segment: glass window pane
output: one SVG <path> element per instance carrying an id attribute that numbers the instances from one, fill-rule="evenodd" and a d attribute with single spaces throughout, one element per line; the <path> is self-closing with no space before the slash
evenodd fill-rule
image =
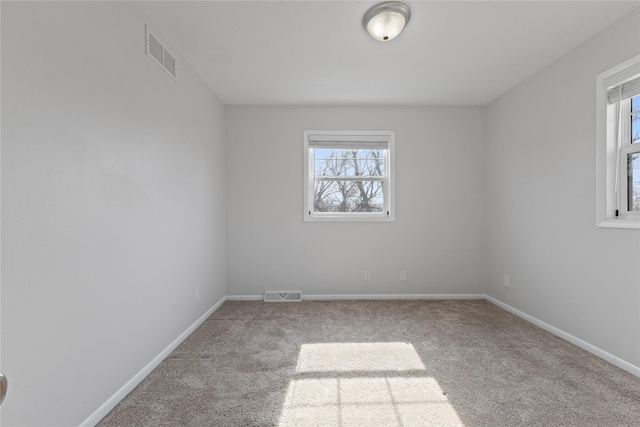
<path id="1" fill-rule="evenodd" d="M 636 96 L 631 99 L 631 106 L 632 104 L 631 110 L 632 112 L 636 112 L 640 111 L 640 95 Z"/>
<path id="2" fill-rule="evenodd" d="M 314 154 L 316 159 L 321 158 L 331 158 L 335 157 L 335 149 L 323 148 L 315 148 L 314 150 Z"/>
<path id="3" fill-rule="evenodd" d="M 385 150 L 379 149 L 319 149 L 314 149 L 314 170 L 315 176 L 384 176 L 384 162 Z"/>
<path id="4" fill-rule="evenodd" d="M 316 181 L 314 193 L 314 210 L 317 212 L 383 212 L 383 197 L 382 182 L 378 181 Z"/>
<path id="5" fill-rule="evenodd" d="M 635 113 L 637 114 L 632 114 L 631 119 L 631 143 L 639 143 L 640 141 L 640 113 Z"/>
<path id="6" fill-rule="evenodd" d="M 640 153 L 632 153 L 627 155 L 628 179 L 628 211 L 640 211 Z"/>
<path id="7" fill-rule="evenodd" d="M 335 163 L 335 158 L 336 150 L 323 148 L 321 149 L 314 149 L 314 176 L 327 176 L 332 175 L 332 171 L 334 167 Z"/>

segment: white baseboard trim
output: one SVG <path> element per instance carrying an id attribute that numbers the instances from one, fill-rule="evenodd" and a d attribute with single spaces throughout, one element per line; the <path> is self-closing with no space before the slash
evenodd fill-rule
<path id="1" fill-rule="evenodd" d="M 303 294 L 303 300 L 409 300 L 413 299 L 432 300 L 440 300 L 449 299 L 453 300 L 474 299 L 485 299 L 485 294 L 346 294 L 312 295 L 307 295 Z"/>
<path id="2" fill-rule="evenodd" d="M 264 294 L 260 295 L 230 295 L 226 296 L 226 300 L 231 301 L 260 301 L 264 300 Z"/>
<path id="3" fill-rule="evenodd" d="M 79 427 L 93 427 L 101 420 L 154 369 L 200 325 L 227 300 L 227 297 L 223 297 L 172 342 L 126 383 L 112 396 L 82 423 Z"/>
<path id="4" fill-rule="evenodd" d="M 485 299 L 497 306 L 557 336 L 587 351 L 620 368 L 640 378 L 640 368 L 601 349 L 553 326 L 504 303 L 486 294 Z"/>
<path id="5" fill-rule="evenodd" d="M 449 299 L 453 300 L 472 299 L 484 299 L 487 297 L 483 294 L 333 294 L 307 295 L 303 293 L 302 300 L 393 300 L 426 299 L 440 300 Z M 262 301 L 265 295 L 228 295 L 225 300 L 232 301 Z"/>

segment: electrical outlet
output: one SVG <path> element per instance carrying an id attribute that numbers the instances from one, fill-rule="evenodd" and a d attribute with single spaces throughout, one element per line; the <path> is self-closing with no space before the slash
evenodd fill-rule
<path id="1" fill-rule="evenodd" d="M 369 281 L 371 279 L 371 275 L 369 270 L 366 270 L 364 273 L 364 279 L 365 281 Z"/>
<path id="2" fill-rule="evenodd" d="M 510 286 L 510 279 L 508 275 L 504 275 L 503 279 L 504 281 L 504 287 L 509 288 Z"/>
<path id="3" fill-rule="evenodd" d="M 195 293 L 195 301 L 198 302 L 200 298 L 200 293 L 199 288 L 196 288 Z"/>
<path id="4" fill-rule="evenodd" d="M 400 270 L 400 281 L 407 281 L 407 270 Z"/>

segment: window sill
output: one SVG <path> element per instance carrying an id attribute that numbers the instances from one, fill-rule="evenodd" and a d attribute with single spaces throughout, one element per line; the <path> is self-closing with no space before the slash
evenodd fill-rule
<path id="1" fill-rule="evenodd" d="M 640 218 L 617 218 L 615 219 L 607 219 L 601 222 L 597 226 L 600 228 L 606 228 L 629 229 L 640 229 Z"/>
<path id="2" fill-rule="evenodd" d="M 395 220 L 394 215 L 366 214 L 336 215 L 326 214 L 325 215 L 319 214 L 314 215 L 305 215 L 304 220 L 306 222 L 394 222 Z"/>

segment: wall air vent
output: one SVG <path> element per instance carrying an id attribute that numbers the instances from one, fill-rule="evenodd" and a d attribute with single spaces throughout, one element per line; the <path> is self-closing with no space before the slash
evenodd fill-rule
<path id="1" fill-rule="evenodd" d="M 156 35 L 151 32 L 148 25 L 145 26 L 146 40 L 146 54 L 170 76 L 175 80 L 176 76 L 176 62 L 175 58 L 166 48 Z"/>
<path id="2" fill-rule="evenodd" d="M 302 291 L 266 291 L 264 297 L 264 302 L 297 302 L 302 301 Z"/>

